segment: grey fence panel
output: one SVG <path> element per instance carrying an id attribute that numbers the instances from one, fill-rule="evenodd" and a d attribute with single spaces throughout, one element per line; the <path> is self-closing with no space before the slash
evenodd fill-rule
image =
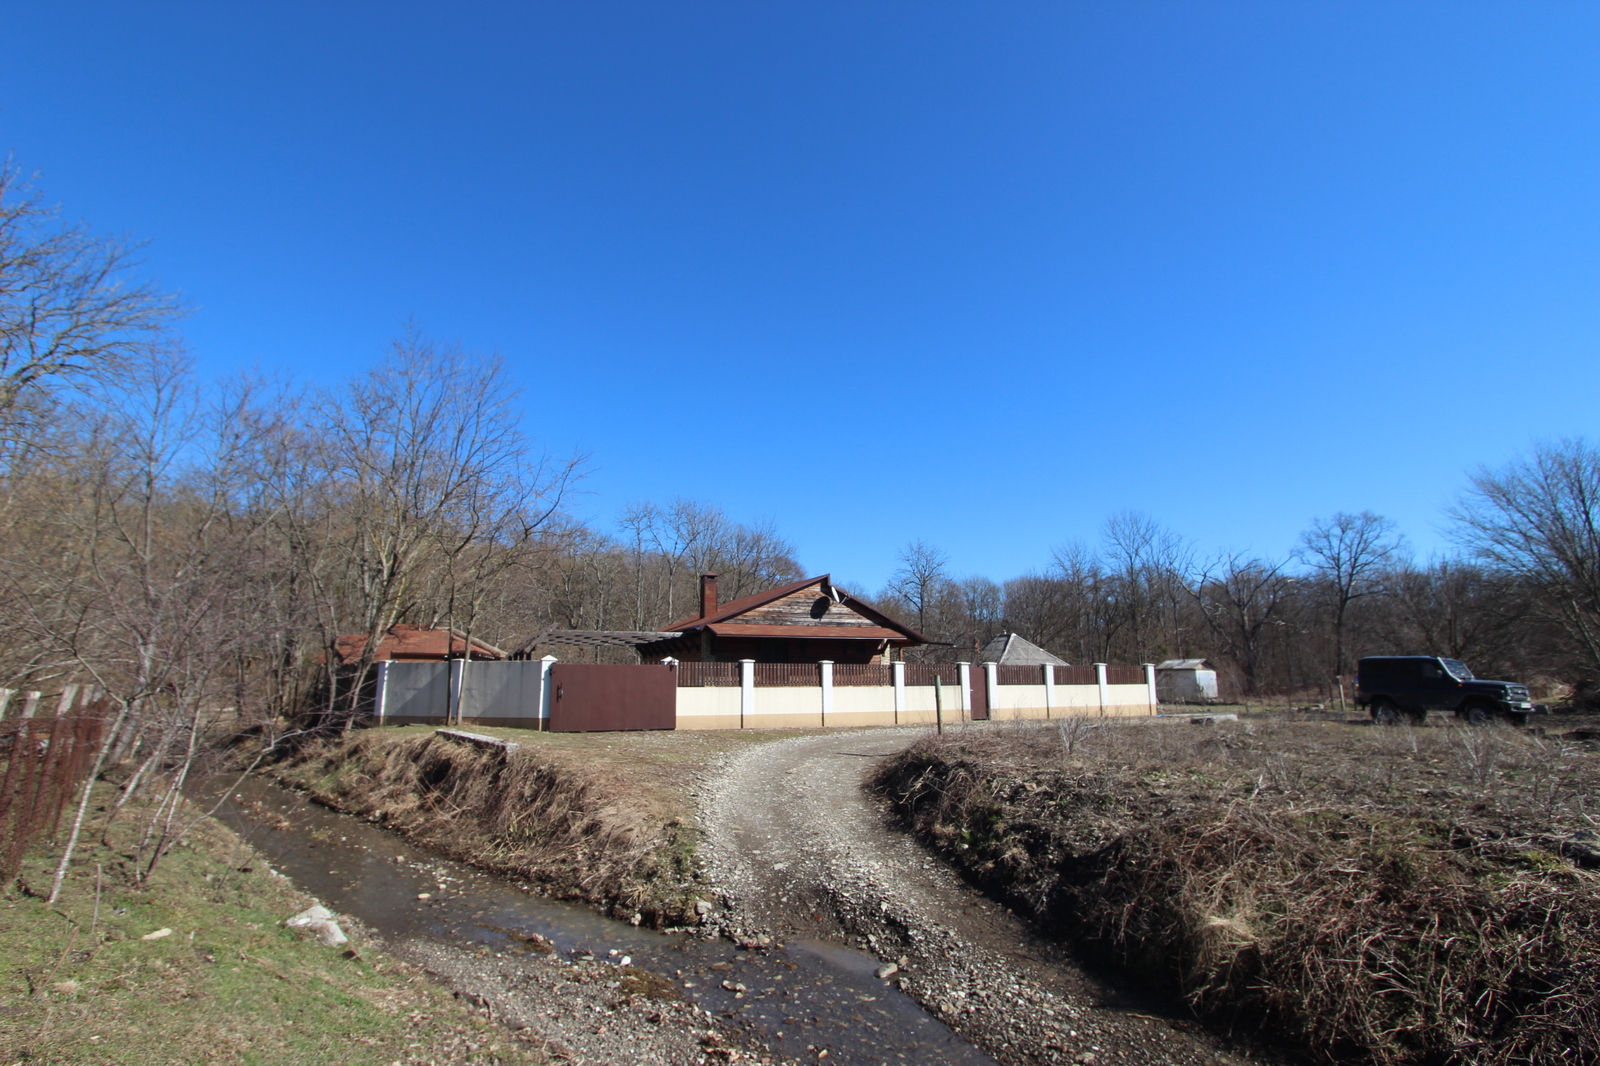
<path id="1" fill-rule="evenodd" d="M 540 717 L 542 663 L 535 661 L 513 661 L 509 662 L 474 662 L 467 666 L 461 694 L 461 714 L 466 718 L 496 718 L 529 719 Z"/>
<path id="2" fill-rule="evenodd" d="M 448 681 L 447 664 L 443 662 L 390 662 L 385 665 L 386 682 L 382 702 L 385 720 L 400 718 L 444 718 L 448 700 Z"/>

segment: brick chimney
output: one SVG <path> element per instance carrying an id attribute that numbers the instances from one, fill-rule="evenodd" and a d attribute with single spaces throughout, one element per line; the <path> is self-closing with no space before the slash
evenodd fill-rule
<path id="1" fill-rule="evenodd" d="M 718 608 L 717 574 L 703 574 L 701 578 L 701 607 L 702 617 L 709 616 Z"/>

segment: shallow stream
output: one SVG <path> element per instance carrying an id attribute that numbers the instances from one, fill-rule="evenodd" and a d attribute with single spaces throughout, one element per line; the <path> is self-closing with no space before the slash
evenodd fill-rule
<path id="1" fill-rule="evenodd" d="M 743 1028 L 786 1057 L 810 1059 L 826 1048 L 830 1061 L 849 1064 L 916 1063 L 994 1066 L 994 1060 L 962 1039 L 896 987 L 875 977 L 878 961 L 869 955 L 832 944 L 793 942 L 771 950 L 743 951 L 724 940 L 649 931 L 603 917 L 586 907 L 542 898 L 513 880 L 436 857 L 365 821 L 332 811 L 261 778 L 245 780 L 217 815 L 248 840 L 281 872 L 336 911 L 350 914 L 384 937 L 400 941 L 421 939 L 470 950 L 484 947 L 507 954 L 525 950 L 530 933 L 542 936 L 564 954 L 619 961 L 630 956 L 632 964 L 673 979 L 696 1005 Z"/>

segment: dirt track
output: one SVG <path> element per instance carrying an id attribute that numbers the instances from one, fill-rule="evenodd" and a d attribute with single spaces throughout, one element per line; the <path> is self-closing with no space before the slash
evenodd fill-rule
<path id="1" fill-rule="evenodd" d="M 887 822 L 887 815 L 861 788 L 862 777 L 876 758 L 902 747 L 926 730 L 875 730 L 788 739 L 729 754 L 699 793 L 700 815 L 707 839 L 703 855 L 727 908 L 716 917 L 734 936 L 842 939 L 902 968 L 888 977 L 1001 1063 L 1078 1062 L 1153 1064 L 1249 1063 L 1178 1015 L 1118 995 L 1071 962 L 1056 945 L 1032 936 L 1019 920 L 966 887 L 955 874 Z"/>

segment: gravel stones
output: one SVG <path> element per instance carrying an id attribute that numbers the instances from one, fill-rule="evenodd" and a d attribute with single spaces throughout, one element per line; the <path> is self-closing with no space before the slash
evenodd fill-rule
<path id="1" fill-rule="evenodd" d="M 1089 977 L 1052 942 L 1041 941 L 1010 913 L 969 889 L 954 872 L 889 823 L 885 811 L 860 785 L 873 760 L 919 738 L 923 730 L 878 730 L 781 739 L 726 756 L 698 794 L 705 838 L 701 853 L 711 881 L 723 892 L 725 910 L 702 913 L 702 920 L 741 942 L 765 936 L 835 940 L 878 957 L 877 977 L 894 978 L 903 990 L 1004 1066 L 1051 1062 L 1193 1065 L 1246 1062 L 1183 1022 L 1101 1007 L 1111 991 Z"/>

